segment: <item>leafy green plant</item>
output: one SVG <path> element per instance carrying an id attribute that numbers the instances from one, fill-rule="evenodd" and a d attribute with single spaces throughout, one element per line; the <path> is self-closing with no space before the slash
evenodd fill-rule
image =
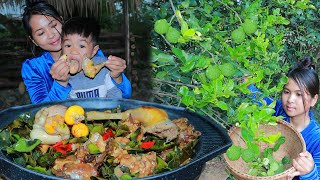
<path id="1" fill-rule="evenodd" d="M 153 12 L 154 20 L 154 30 L 152 34 L 152 57 L 151 61 L 154 73 L 154 89 L 156 98 L 163 103 L 175 105 L 181 105 L 210 117 L 226 127 L 237 124 L 241 129 L 241 135 L 246 142 L 247 148 L 240 153 L 249 154 L 254 151 L 256 156 L 245 156 L 248 162 L 256 161 L 260 158 L 261 164 L 266 157 L 260 157 L 261 152 L 257 153 L 257 142 L 262 141 L 273 144 L 280 138 L 282 134 L 277 134 L 270 136 L 265 136 L 258 130 L 259 124 L 275 124 L 276 120 L 282 117 L 272 117 L 274 103 L 267 107 L 263 102 L 263 98 L 270 97 L 278 98 L 283 86 L 287 81 L 285 74 L 292 63 L 306 55 L 316 56 L 317 50 L 300 46 L 293 42 L 295 38 L 304 36 L 308 41 L 309 47 L 319 47 L 319 42 L 315 41 L 314 37 L 319 36 L 319 26 L 309 22 L 305 22 L 306 19 L 312 19 L 311 15 L 317 14 L 319 3 L 315 1 L 292 1 L 288 0 L 268 1 L 261 0 L 236 2 L 229 0 L 219 1 L 194 0 L 176 1 L 167 2 L 161 1 L 155 5 L 158 12 Z M 257 88 L 261 90 L 261 94 L 253 101 L 247 86 L 254 83 Z M 308 29 L 308 32 L 318 32 L 309 37 L 301 34 L 302 29 Z M 249 75 L 247 83 L 242 80 L 244 75 Z M 271 175 L 266 172 L 264 173 L 251 173 L 259 175 Z M 297 27 L 296 22 L 302 23 L 304 27 Z M 273 165 L 271 170 L 277 172 Z M 291 53 L 294 49 L 297 53 Z M 300 19 L 303 14 L 304 20 Z"/>

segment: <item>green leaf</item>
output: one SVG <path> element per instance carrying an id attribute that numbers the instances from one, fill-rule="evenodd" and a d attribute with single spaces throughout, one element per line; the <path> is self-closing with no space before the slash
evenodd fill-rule
<path id="1" fill-rule="evenodd" d="M 185 60 L 189 58 L 187 53 L 185 51 L 178 48 L 173 48 L 171 49 L 174 54 L 175 54 L 178 59 L 182 61 L 182 63 L 184 63 L 187 61 Z"/>
<path id="2" fill-rule="evenodd" d="M 208 4 L 206 4 L 204 8 L 204 10 L 206 14 L 210 14 L 213 8 L 213 7 Z"/>
<path id="3" fill-rule="evenodd" d="M 33 166 L 28 165 L 25 167 L 34 171 L 42 173 L 48 175 L 52 175 L 51 172 L 52 171 L 50 171 L 45 168 L 37 166 L 33 167 Z"/>
<path id="4" fill-rule="evenodd" d="M 253 138 L 252 133 L 250 133 L 247 129 L 241 128 L 241 134 L 245 141 L 248 142 L 253 142 Z"/>
<path id="5" fill-rule="evenodd" d="M 167 40 L 168 42 L 169 40 L 169 42 L 174 44 L 178 42 L 178 40 L 180 37 L 180 32 L 176 29 L 175 28 L 170 26 L 167 32 L 166 31 L 166 36 L 165 36 Z"/>
<path id="6" fill-rule="evenodd" d="M 201 83 L 207 83 L 206 76 L 204 72 L 202 72 L 198 74 L 198 78 Z"/>
<path id="7" fill-rule="evenodd" d="M 196 67 L 200 68 L 204 68 L 208 67 L 208 66 L 210 63 L 210 59 L 204 56 L 197 56 L 197 60 Z"/>
<path id="8" fill-rule="evenodd" d="M 188 87 L 184 86 L 181 86 L 179 90 L 179 94 L 181 94 L 183 96 L 187 96 L 189 91 Z"/>
<path id="9" fill-rule="evenodd" d="M 187 60 L 187 62 L 183 64 L 183 66 L 179 68 L 185 73 L 189 73 L 188 72 L 192 71 L 195 66 L 196 62 L 195 63 L 196 59 L 194 58 L 190 58 L 192 59 Z"/>
<path id="10" fill-rule="evenodd" d="M 88 145 L 88 150 L 90 154 L 99 154 L 100 152 L 100 151 L 97 145 L 93 143 L 88 143 L 87 147 Z"/>
<path id="11" fill-rule="evenodd" d="M 157 168 L 155 170 L 156 173 L 159 173 L 163 171 L 168 168 L 168 164 L 161 158 L 157 156 L 156 155 Z"/>
<path id="12" fill-rule="evenodd" d="M 188 26 L 187 22 L 183 20 L 182 22 L 181 20 L 181 33 L 184 35 L 185 32 L 189 29 Z"/>
<path id="13" fill-rule="evenodd" d="M 202 47 L 206 48 L 205 49 L 210 51 L 212 48 L 211 42 L 212 43 L 211 41 L 205 41 L 200 43 Z"/>
<path id="14" fill-rule="evenodd" d="M 193 29 L 189 29 L 184 32 L 183 33 L 184 38 L 185 36 L 190 37 L 194 36 L 195 34 L 195 30 Z"/>
<path id="15" fill-rule="evenodd" d="M 216 104 L 216 106 L 223 110 L 228 110 L 228 104 L 223 101 L 218 101 Z"/>
<path id="16" fill-rule="evenodd" d="M 184 0 L 186 1 L 181 2 L 181 6 L 184 8 L 188 8 L 190 3 L 189 0 Z"/>
<path id="17" fill-rule="evenodd" d="M 158 55 L 153 55 L 153 59 L 152 62 L 157 62 L 161 65 L 166 64 L 175 64 L 174 57 L 171 55 L 163 53 L 159 53 Z"/>
<path id="18" fill-rule="evenodd" d="M 21 138 L 20 140 L 13 145 L 14 150 L 18 151 L 19 152 L 30 152 L 40 144 L 41 144 L 41 140 L 37 139 L 33 140 L 28 140 L 24 138 Z"/>
<path id="19" fill-rule="evenodd" d="M 169 74 L 165 71 L 159 71 L 161 72 L 157 72 L 156 77 L 156 78 L 161 79 L 165 79 L 168 75 Z"/>
<path id="20" fill-rule="evenodd" d="M 257 141 L 261 141 L 266 142 L 270 144 L 274 144 L 279 138 L 281 136 L 281 132 L 278 132 L 278 133 L 267 136 L 265 136 L 257 138 Z"/>
<path id="21" fill-rule="evenodd" d="M 167 33 L 167 32 L 169 29 L 170 25 L 167 21 L 166 19 L 160 19 L 159 21 L 158 19 L 155 23 L 154 28 L 155 32 L 157 32 L 159 34 L 163 34 Z"/>
<path id="22" fill-rule="evenodd" d="M 0 149 L 4 149 L 2 148 L 9 146 L 11 144 L 10 139 L 10 131 L 7 129 L 3 130 L 2 130 L 0 134 Z"/>

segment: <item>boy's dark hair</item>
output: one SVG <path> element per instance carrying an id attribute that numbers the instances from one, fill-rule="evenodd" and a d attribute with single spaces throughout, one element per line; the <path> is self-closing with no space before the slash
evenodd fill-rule
<path id="1" fill-rule="evenodd" d="M 63 36 L 67 35 L 78 34 L 83 37 L 88 38 L 91 34 L 92 41 L 94 45 L 96 45 L 100 34 L 100 26 L 97 21 L 93 18 L 85 17 L 73 17 L 66 21 L 62 28 L 62 34 Z"/>
<path id="2" fill-rule="evenodd" d="M 24 9 L 24 12 L 22 16 L 22 22 L 24 27 L 28 34 L 28 35 L 32 37 L 32 30 L 30 24 L 30 20 L 33 15 L 43 15 L 52 17 L 62 23 L 63 20 L 62 19 L 55 7 L 51 5 L 44 1 L 35 1 L 31 3 L 27 3 Z"/>

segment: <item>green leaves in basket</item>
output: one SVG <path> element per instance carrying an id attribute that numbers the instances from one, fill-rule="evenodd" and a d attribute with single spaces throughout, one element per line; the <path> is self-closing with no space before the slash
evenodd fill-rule
<path id="1" fill-rule="evenodd" d="M 276 133 L 278 134 L 274 134 L 267 136 L 262 136 L 258 138 L 257 137 L 257 142 L 265 142 L 271 144 L 275 144 L 275 143 L 281 136 L 281 132 Z"/>
<path id="2" fill-rule="evenodd" d="M 285 157 L 280 161 L 275 160 L 273 157 L 273 153 L 277 150 L 278 150 L 279 146 L 284 143 L 285 139 L 285 137 L 281 136 L 278 140 L 276 144 L 273 148 L 269 147 L 264 149 L 264 151 L 261 155 L 261 157 L 256 158 L 254 161 L 249 164 L 250 169 L 248 173 L 249 175 L 256 176 L 261 176 L 263 177 L 268 176 L 272 176 L 281 173 L 285 171 L 285 164 L 289 164 L 291 163 L 291 159 L 289 157 Z"/>
<path id="3" fill-rule="evenodd" d="M 283 136 L 281 136 L 278 140 L 273 149 L 275 151 L 277 151 L 279 149 L 280 145 L 282 145 L 285 141 L 285 137 Z"/>
<path id="4" fill-rule="evenodd" d="M 231 161 L 238 160 L 240 158 L 241 154 L 241 147 L 239 146 L 231 145 L 233 146 L 229 147 L 226 153 L 226 154 L 230 161 L 231 159 Z"/>

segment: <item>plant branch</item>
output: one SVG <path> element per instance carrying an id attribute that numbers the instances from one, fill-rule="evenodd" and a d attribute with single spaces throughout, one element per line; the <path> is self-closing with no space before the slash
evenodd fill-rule
<path id="1" fill-rule="evenodd" d="M 168 81 L 155 78 L 152 78 L 153 81 L 155 81 L 159 82 L 172 84 L 176 85 L 185 86 L 192 88 L 195 88 L 198 87 L 193 85 L 181 83 L 172 81 Z"/>
<path id="2" fill-rule="evenodd" d="M 237 12 L 226 4 L 219 0 L 215 0 L 218 2 L 225 6 L 225 7 L 235 13 L 236 17 L 237 16 L 241 23 L 242 23 L 242 22 L 241 18 Z"/>
<path id="3" fill-rule="evenodd" d="M 170 47 L 171 48 L 174 46 L 169 42 L 167 40 L 164 36 L 165 35 L 160 34 L 165 41 Z"/>
<path id="4" fill-rule="evenodd" d="M 214 121 L 219 124 L 226 129 L 227 127 L 227 125 L 226 127 L 224 123 L 222 123 L 208 113 L 204 110 L 202 109 L 199 110 L 201 111 L 207 116 Z"/>
<path id="5" fill-rule="evenodd" d="M 159 91 L 151 90 L 151 93 L 156 94 L 160 96 L 165 96 L 174 98 L 179 99 L 179 97 L 178 96 L 167 93 L 164 93 Z"/>
<path id="6" fill-rule="evenodd" d="M 181 23 L 177 15 L 176 14 L 176 10 L 173 4 L 172 0 L 169 0 L 172 8 L 174 12 L 174 14 L 176 17 L 180 25 L 181 25 Z"/>

